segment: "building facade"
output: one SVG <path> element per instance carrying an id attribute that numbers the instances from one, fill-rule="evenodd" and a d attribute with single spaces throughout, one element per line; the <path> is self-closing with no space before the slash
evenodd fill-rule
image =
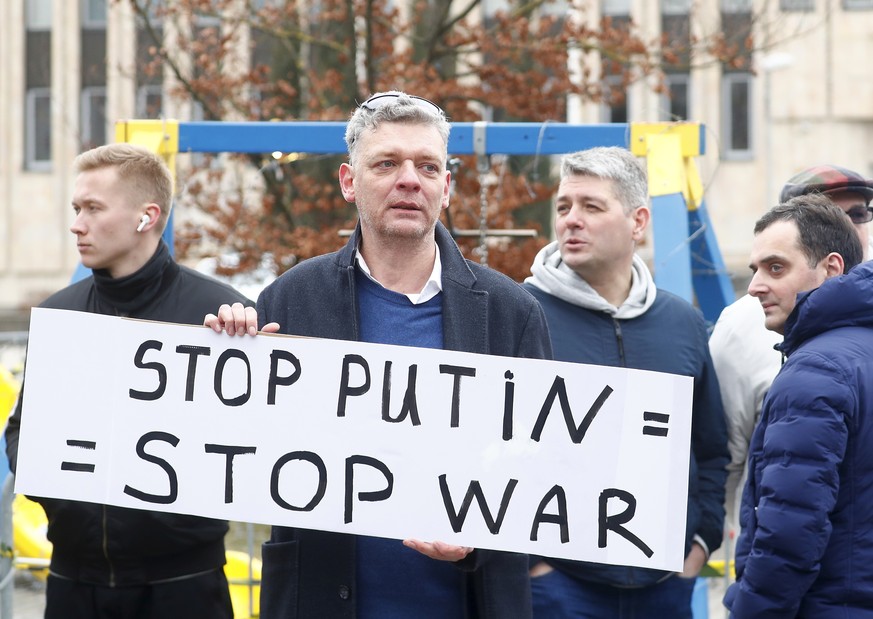
<path id="1" fill-rule="evenodd" d="M 706 124 L 706 154 L 699 162 L 707 204 L 728 269 L 744 278 L 754 220 L 776 201 L 782 182 L 803 167 L 829 161 L 873 176 L 873 156 L 866 147 L 873 137 L 873 65 L 865 61 L 873 55 L 873 0 L 590 0 L 584 17 L 597 24 L 602 16 L 631 23 L 646 40 L 687 38 L 690 45 L 723 32 L 726 46 L 735 38 L 752 41 L 752 50 L 737 63 L 725 63 L 698 53 L 664 75 L 670 96 L 657 92 L 650 80 L 634 83 L 608 103 L 570 101 L 567 122 L 585 123 L 689 119 Z M 0 151 L 0 331 L 25 325 L 28 308 L 67 283 L 79 260 L 69 230 L 73 215 L 69 203 L 73 180 L 70 169 L 72 159 L 86 148 L 112 140 L 114 120 L 129 118 L 197 119 L 197 107 L 176 102 L 165 94 L 173 76 L 149 71 L 148 40 L 128 3 L 105 0 L 10 0 L 0 3 Z M 601 59 L 591 52 L 580 60 L 596 68 Z M 485 13 L 507 3 L 483 0 Z"/>

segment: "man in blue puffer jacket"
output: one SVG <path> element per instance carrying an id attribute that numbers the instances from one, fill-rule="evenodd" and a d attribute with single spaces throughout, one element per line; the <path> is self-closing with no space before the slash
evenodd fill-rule
<path id="1" fill-rule="evenodd" d="M 757 222 L 750 265 L 754 273 L 748 292 L 762 303 L 767 328 L 785 335 L 780 350 L 788 358 L 769 391 L 750 446 L 749 473 L 740 513 L 742 531 L 737 550 L 737 580 L 724 597 L 733 617 L 762 619 L 803 617 L 816 619 L 873 617 L 873 375 L 873 263 L 867 262 L 842 276 L 862 260 L 862 247 L 848 217 L 825 197 L 814 195 L 795 198 L 770 210 Z"/>

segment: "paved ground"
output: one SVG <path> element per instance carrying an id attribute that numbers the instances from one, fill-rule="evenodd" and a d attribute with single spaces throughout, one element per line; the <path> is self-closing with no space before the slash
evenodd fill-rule
<path id="1" fill-rule="evenodd" d="M 16 572 L 14 583 L 13 598 L 13 614 L 11 618 L 4 617 L 0 619 L 42 619 L 44 610 L 45 582 L 35 578 L 28 572 Z"/>
<path id="2" fill-rule="evenodd" d="M 707 581 L 709 608 L 709 615 L 708 619 L 728 619 L 729 614 L 722 602 L 726 589 L 729 583 L 725 577 L 711 577 Z M 723 545 L 717 550 L 713 554 L 711 558 L 714 561 L 723 561 L 726 555 L 733 556 L 734 551 L 734 547 L 730 540 L 726 539 Z"/>
<path id="3" fill-rule="evenodd" d="M 708 598 L 708 608 L 709 614 L 708 619 L 728 619 L 728 612 L 722 603 L 723 596 L 726 588 L 726 584 L 724 578 L 711 578 L 707 580 Z"/>
<path id="4" fill-rule="evenodd" d="M 0 619 L 42 619 L 44 608 L 45 585 L 44 581 L 38 579 L 28 572 L 20 571 L 15 575 L 13 598 L 13 613 L 12 617 L 1 616 Z M 727 584 L 723 578 L 711 578 L 707 581 L 708 617 L 695 617 L 695 619 L 727 619 L 728 614 L 721 601 Z"/>
<path id="5" fill-rule="evenodd" d="M 31 574 L 24 572 L 18 572 L 14 580 L 13 614 L 12 618 L 0 617 L 0 619 L 42 619 L 44 607 L 45 583 L 34 578 Z M 707 581 L 708 613 L 708 619 L 726 619 L 728 615 L 721 602 L 724 593 L 725 585 L 724 580 L 720 578 L 712 578 Z M 704 619 L 697 616 L 695 619 Z"/>

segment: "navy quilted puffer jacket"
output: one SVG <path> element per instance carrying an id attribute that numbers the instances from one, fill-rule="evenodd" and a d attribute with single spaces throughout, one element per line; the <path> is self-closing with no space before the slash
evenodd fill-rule
<path id="1" fill-rule="evenodd" d="M 873 263 L 868 262 L 800 297 L 787 322 L 782 349 L 788 359 L 771 387 L 750 446 L 750 476 L 744 492 L 741 513 L 742 533 L 737 550 L 737 581 L 728 591 L 725 601 L 735 618 L 772 618 L 805 617 L 819 619 L 873 617 Z"/>

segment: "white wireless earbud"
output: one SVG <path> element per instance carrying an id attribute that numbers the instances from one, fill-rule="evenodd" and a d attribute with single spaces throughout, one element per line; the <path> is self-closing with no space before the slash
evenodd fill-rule
<path id="1" fill-rule="evenodd" d="M 136 230 L 137 232 L 141 232 L 144 228 L 151 220 L 150 216 L 148 214 L 144 214 L 141 218 L 138 226 Z"/>

